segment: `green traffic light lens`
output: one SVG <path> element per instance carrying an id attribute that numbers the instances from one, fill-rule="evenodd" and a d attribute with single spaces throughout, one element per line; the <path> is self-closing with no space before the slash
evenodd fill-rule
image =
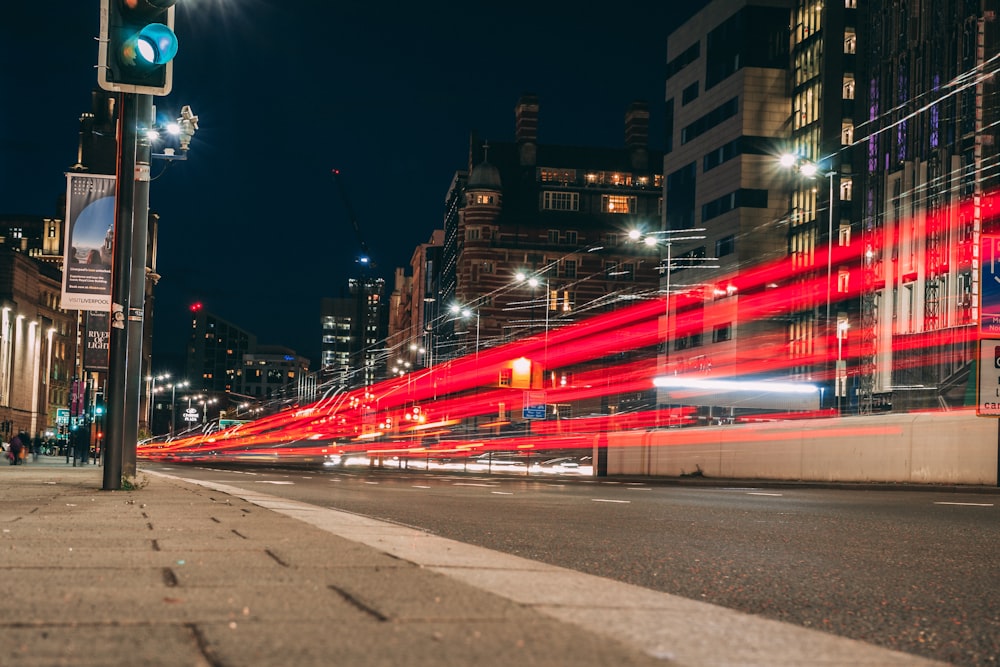
<path id="1" fill-rule="evenodd" d="M 149 65 L 163 65 L 172 60 L 178 51 L 178 44 L 176 36 L 170 28 L 162 24 L 155 23 L 145 26 L 136 36 L 136 44 L 138 59 Z"/>

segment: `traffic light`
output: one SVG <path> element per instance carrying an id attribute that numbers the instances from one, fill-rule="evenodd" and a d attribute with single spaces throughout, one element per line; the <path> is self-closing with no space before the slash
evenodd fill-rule
<path id="1" fill-rule="evenodd" d="M 127 92 L 162 96 L 168 94 L 172 86 L 172 61 L 177 51 L 177 39 L 173 31 L 175 0 L 101 0 L 101 15 L 98 72 L 98 82 L 102 89 L 115 92 Z"/>

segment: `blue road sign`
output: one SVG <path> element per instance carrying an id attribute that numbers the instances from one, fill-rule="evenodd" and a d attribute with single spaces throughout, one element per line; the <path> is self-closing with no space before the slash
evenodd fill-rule
<path id="1" fill-rule="evenodd" d="M 530 420 L 542 420 L 546 419 L 546 412 L 545 393 L 540 391 L 526 391 L 524 394 L 524 402 L 522 412 L 523 419 Z"/>

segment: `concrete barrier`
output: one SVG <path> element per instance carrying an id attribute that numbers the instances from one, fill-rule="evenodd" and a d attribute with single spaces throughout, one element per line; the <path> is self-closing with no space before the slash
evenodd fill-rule
<path id="1" fill-rule="evenodd" d="M 607 433 L 608 475 L 678 476 L 699 471 L 712 478 L 976 485 L 998 485 L 998 420 L 963 411 L 957 412 L 886 415 L 709 427 Z"/>

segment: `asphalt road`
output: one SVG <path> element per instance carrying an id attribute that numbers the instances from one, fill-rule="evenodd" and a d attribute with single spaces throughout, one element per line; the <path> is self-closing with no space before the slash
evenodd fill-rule
<path id="1" fill-rule="evenodd" d="M 996 665 L 1000 657 L 1000 495 L 923 491 L 748 487 L 696 487 L 572 478 L 543 478 L 367 469 L 300 471 L 278 470 L 235 470 L 157 465 L 159 469 L 184 477 L 213 480 L 303 502 L 344 510 L 416 527 L 452 539 L 840 635 L 958 665 Z"/>

